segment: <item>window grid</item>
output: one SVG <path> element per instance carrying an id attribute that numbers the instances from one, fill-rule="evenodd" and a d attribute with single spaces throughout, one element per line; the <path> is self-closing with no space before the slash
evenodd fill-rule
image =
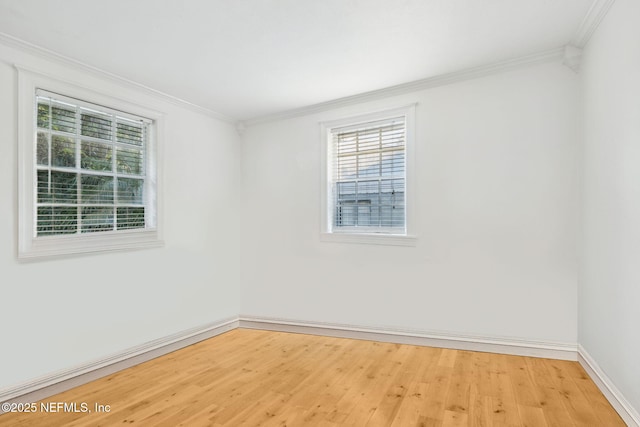
<path id="1" fill-rule="evenodd" d="M 405 230 L 405 179 L 406 122 L 405 117 L 398 117 L 384 121 L 336 129 L 332 130 L 333 156 L 332 196 L 333 212 L 332 223 L 334 230 L 373 232 L 386 232 L 397 233 L 399 229 Z"/>
<path id="2" fill-rule="evenodd" d="M 36 99 L 36 149 L 35 160 L 36 168 L 34 235 L 39 236 L 73 234 L 146 228 L 146 204 L 145 193 L 146 155 L 148 131 L 148 120 L 140 118 L 136 119 L 105 108 L 84 103 L 80 105 L 37 90 Z"/>

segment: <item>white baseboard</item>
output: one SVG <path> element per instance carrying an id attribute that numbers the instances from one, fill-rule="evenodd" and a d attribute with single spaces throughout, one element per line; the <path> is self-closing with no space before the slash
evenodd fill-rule
<path id="1" fill-rule="evenodd" d="M 122 370 L 172 352 L 223 333 L 238 327 L 238 318 L 234 317 L 211 323 L 176 333 L 126 350 L 101 359 L 66 370 L 54 373 L 37 379 L 0 390 L 0 402 L 25 402 L 35 402 Z M 4 413 L 0 408 L 0 414 Z"/>
<path id="2" fill-rule="evenodd" d="M 435 347 L 516 355 L 577 361 L 577 344 L 540 342 L 509 338 L 463 335 L 426 331 L 420 331 L 389 328 L 375 328 L 362 326 L 292 320 L 241 315 L 239 321 L 239 328 L 257 329 L 356 339 Z"/>
<path id="3" fill-rule="evenodd" d="M 578 361 L 614 408 L 629 427 L 640 427 L 640 414 L 629 402 L 617 388 L 614 384 L 590 355 L 582 345 L 578 345 Z"/>
<path id="4" fill-rule="evenodd" d="M 14 386 L 0 390 L 0 402 L 35 402 L 122 370 L 128 368 L 237 328 L 255 329 L 357 339 L 464 350 L 578 361 L 626 423 L 632 427 L 640 427 L 640 415 L 624 397 L 598 365 L 582 346 L 574 344 L 543 342 L 509 338 L 465 335 L 436 332 L 316 322 L 242 315 L 187 330 L 137 346 L 111 356 Z"/>

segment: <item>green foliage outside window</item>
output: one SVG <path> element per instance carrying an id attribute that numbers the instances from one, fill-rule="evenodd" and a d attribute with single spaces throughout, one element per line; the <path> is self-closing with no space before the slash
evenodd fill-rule
<path id="1" fill-rule="evenodd" d="M 38 235 L 81 233 L 145 227 L 144 188 L 145 130 L 143 124 L 122 119 L 113 114 L 93 111 L 40 97 L 37 106 L 36 164 L 38 168 L 37 175 L 37 229 Z"/>

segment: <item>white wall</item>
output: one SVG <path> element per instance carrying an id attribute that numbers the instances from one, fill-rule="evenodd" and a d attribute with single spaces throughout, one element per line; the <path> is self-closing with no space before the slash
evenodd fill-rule
<path id="1" fill-rule="evenodd" d="M 578 77 L 560 63 L 548 63 L 395 97 L 250 127 L 243 141 L 243 175 L 245 195 L 242 314 L 300 320 L 517 338 L 576 344 L 577 337 L 577 291 L 576 264 Z M 416 140 L 418 243 L 414 248 L 320 242 L 320 141 L 319 122 L 406 104 L 418 101 Z"/>
<path id="2" fill-rule="evenodd" d="M 169 334 L 237 314 L 279 318 L 570 343 L 577 342 L 576 264 L 578 77 L 559 63 L 545 64 L 249 128 L 241 145 L 231 125 L 127 87 L 0 45 L 0 202 L 0 258 L 3 338 L 0 342 L 0 388 L 80 364 Z M 160 103 L 167 114 L 164 178 L 165 248 L 22 263 L 16 260 L 17 193 L 16 146 L 16 76 L 13 61 L 127 98 Z M 320 242 L 320 145 L 319 122 L 406 104 L 418 101 L 416 126 L 417 247 L 398 247 Z"/>
<path id="3" fill-rule="evenodd" d="M 640 408 L 640 291 L 640 5 L 637 0 L 616 0 L 585 50 L 582 67 L 584 107 L 584 173 L 582 215 L 583 225 L 579 296 L 579 341 L 635 408 Z"/>
<path id="4" fill-rule="evenodd" d="M 237 205 L 240 182 L 240 145 L 233 126 L 153 96 L 59 65 L 0 44 L 0 269 L 1 273 L 0 298 L 0 389 L 56 371 L 73 367 L 173 333 L 237 315 L 239 308 L 239 252 L 237 218 L 230 206 Z M 17 205 L 16 72 L 10 64 L 14 62 L 137 102 L 152 102 L 166 112 L 166 137 L 164 151 L 164 236 L 166 244 L 164 248 L 32 262 L 17 262 Z"/>

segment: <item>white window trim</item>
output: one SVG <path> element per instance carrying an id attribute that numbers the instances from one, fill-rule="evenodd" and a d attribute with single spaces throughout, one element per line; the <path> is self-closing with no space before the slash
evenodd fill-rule
<path id="1" fill-rule="evenodd" d="M 18 236 L 18 259 L 25 260 L 85 253 L 128 250 L 162 246 L 162 225 L 161 180 L 162 150 L 164 134 L 164 114 L 153 108 L 109 96 L 88 88 L 15 65 L 18 72 Z M 155 191 L 149 195 L 148 204 L 155 207 L 155 228 L 71 235 L 47 236 L 36 237 L 34 232 L 36 195 L 35 188 L 36 177 L 35 158 L 35 110 L 36 89 L 40 89 L 126 112 L 152 120 L 148 148 L 148 158 L 155 158 L 155 162 L 149 162 L 151 168 L 146 178 L 155 186 Z"/>
<path id="2" fill-rule="evenodd" d="M 408 105 L 324 122 L 320 122 L 321 156 L 321 212 L 320 241 L 327 242 L 369 244 L 403 246 L 415 246 L 417 242 L 415 227 L 415 171 L 414 167 L 415 159 L 415 110 L 417 103 Z M 406 222 L 404 232 L 396 234 L 386 233 L 354 233 L 347 230 L 341 231 L 332 231 L 331 218 L 331 178 L 328 172 L 332 139 L 331 137 L 333 129 L 391 118 L 400 116 L 406 116 L 406 127 L 405 156 L 406 160 L 405 204 Z"/>

